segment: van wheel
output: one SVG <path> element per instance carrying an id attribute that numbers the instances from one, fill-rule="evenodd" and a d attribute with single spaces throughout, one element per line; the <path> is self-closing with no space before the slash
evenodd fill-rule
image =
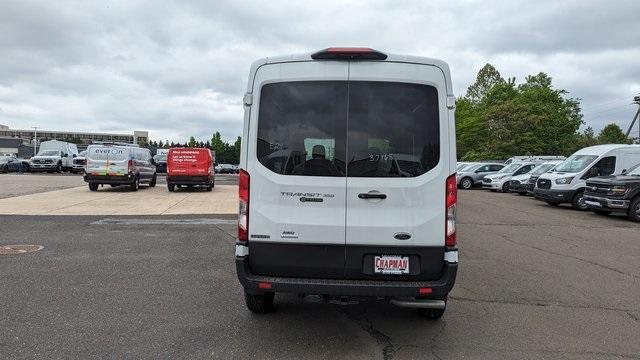
<path id="1" fill-rule="evenodd" d="M 96 191 L 98 190 L 98 186 L 100 186 L 96 183 L 89 183 L 89 187 L 90 191 Z"/>
<path id="2" fill-rule="evenodd" d="M 584 211 L 588 210 L 589 209 L 587 204 L 585 203 L 584 198 L 584 193 L 585 192 L 581 191 L 574 195 L 574 196 L 572 200 L 572 207 L 577 210 Z"/>
<path id="3" fill-rule="evenodd" d="M 428 319 L 435 320 L 439 319 L 444 315 L 446 308 L 447 299 L 445 299 L 445 308 L 441 309 L 418 309 L 419 314 L 423 317 Z"/>
<path id="4" fill-rule="evenodd" d="M 628 219 L 629 219 L 636 222 L 640 222 L 640 196 L 637 196 L 631 201 L 630 206 L 628 212 Z"/>
<path id="5" fill-rule="evenodd" d="M 592 211 L 596 214 L 604 216 L 610 215 L 613 212 L 611 211 L 595 209 L 592 209 Z"/>
<path id="6" fill-rule="evenodd" d="M 249 310 L 254 313 L 266 313 L 270 312 L 273 308 L 273 302 L 275 293 L 271 292 L 270 293 L 254 294 L 249 294 L 245 292 L 245 299 L 246 305 Z"/>
<path id="7" fill-rule="evenodd" d="M 206 191 L 210 192 L 211 191 L 213 190 L 213 185 L 208 186 L 206 187 Z"/>
<path id="8" fill-rule="evenodd" d="M 138 177 L 136 177 L 130 186 L 130 190 L 132 191 L 136 191 L 140 188 L 139 187 L 140 182 Z"/>
<path id="9" fill-rule="evenodd" d="M 170 192 L 174 192 L 175 190 L 175 185 L 173 184 L 168 184 L 168 189 Z"/>
<path id="10" fill-rule="evenodd" d="M 462 189 L 468 190 L 472 188 L 473 186 L 473 180 L 467 176 L 460 181 L 460 185 Z"/>
<path id="11" fill-rule="evenodd" d="M 153 177 L 150 183 L 149 182 L 149 187 L 155 187 L 156 185 L 157 179 L 157 175 L 154 173 Z"/>
<path id="12" fill-rule="evenodd" d="M 58 173 L 62 173 L 62 164 L 59 162 L 56 167 L 56 172 Z"/>

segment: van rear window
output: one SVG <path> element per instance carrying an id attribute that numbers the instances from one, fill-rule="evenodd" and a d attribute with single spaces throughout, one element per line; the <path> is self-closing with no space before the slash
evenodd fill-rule
<path id="1" fill-rule="evenodd" d="M 258 125 L 257 155 L 259 162 L 275 173 L 286 175 L 319 176 L 389 177 L 413 177 L 421 175 L 436 166 L 440 157 L 440 141 L 437 90 L 431 86 L 405 83 L 354 81 L 310 81 L 276 83 L 264 85 L 261 91 Z"/>
<path id="2" fill-rule="evenodd" d="M 264 166 L 279 174 L 288 175 L 319 176 L 345 176 L 344 170 L 348 85 L 346 81 L 313 81 L 309 82 L 290 82 L 266 84 L 261 89 L 258 130 L 257 158 Z"/>

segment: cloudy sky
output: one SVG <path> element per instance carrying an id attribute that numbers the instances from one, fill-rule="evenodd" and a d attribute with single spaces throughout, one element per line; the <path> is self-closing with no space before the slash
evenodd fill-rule
<path id="1" fill-rule="evenodd" d="M 43 129 L 118 132 L 149 129 L 152 139 L 183 141 L 191 134 L 204 141 L 217 129 L 228 140 L 240 135 L 242 118 L 241 98 L 244 93 L 250 62 L 264 56 L 313 51 L 330 46 L 368 46 L 384 51 L 440 58 L 450 63 L 456 95 L 463 95 L 479 69 L 487 62 L 494 64 L 504 77 L 515 77 L 519 82 L 527 75 L 543 71 L 552 76 L 555 85 L 570 92 L 570 96 L 581 98 L 586 123 L 597 129 L 610 122 L 616 122 L 626 130 L 637 108 L 631 102 L 634 95 L 640 94 L 640 1 L 490 1 L 413 1 L 242 1 L 234 0 L 161 2 L 157 1 L 17 1 L 1 0 L 0 5 L 0 123 L 15 128 L 38 126 Z"/>

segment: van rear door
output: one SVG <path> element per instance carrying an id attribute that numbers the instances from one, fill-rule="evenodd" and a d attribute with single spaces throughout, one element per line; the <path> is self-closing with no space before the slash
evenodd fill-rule
<path id="1" fill-rule="evenodd" d="M 344 277 L 345 231 L 345 194 L 346 186 L 345 169 L 346 129 L 348 90 L 348 62 L 313 62 L 309 61 L 261 65 L 257 70 L 251 90 L 254 100 L 250 110 L 249 121 L 246 169 L 250 176 L 249 227 L 248 245 L 250 266 L 253 273 L 277 276 L 339 278 Z"/>
<path id="2" fill-rule="evenodd" d="M 446 82 L 442 70 L 436 66 L 389 62 L 350 62 L 347 152 L 346 222 L 346 255 L 345 276 L 350 279 L 395 279 L 399 280 L 420 279 L 426 280 L 439 278 L 443 267 L 445 240 L 445 184 L 450 172 L 450 142 L 455 141 L 449 131 Z"/>
<path id="3" fill-rule="evenodd" d="M 202 149 L 190 149 L 174 148 L 169 151 L 167 160 L 169 176 L 201 176 L 208 175 L 211 162 L 209 155 L 207 154 L 208 150 Z"/>
<path id="4" fill-rule="evenodd" d="M 90 146 L 87 151 L 87 174 L 100 175 L 123 176 L 128 173 L 128 163 L 131 157 L 129 148 L 116 146 L 104 145 L 106 146 Z"/>

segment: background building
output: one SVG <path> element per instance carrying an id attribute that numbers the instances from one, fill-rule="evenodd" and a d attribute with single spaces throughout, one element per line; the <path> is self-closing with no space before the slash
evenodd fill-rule
<path id="1" fill-rule="evenodd" d="M 37 140 L 39 145 L 42 141 L 53 140 L 57 140 L 71 142 L 77 144 L 79 149 L 84 149 L 88 145 L 94 142 L 100 142 L 109 141 L 127 143 L 136 143 L 140 145 L 147 145 L 149 140 L 148 131 L 134 131 L 128 134 L 89 132 L 59 131 L 43 130 L 37 129 Z M 13 151 L 10 153 L 18 153 L 22 156 L 33 156 L 33 151 L 34 129 L 12 129 L 5 125 L 0 125 L 0 137 L 7 146 L 11 144 L 11 149 L 18 149 L 18 151 Z"/>
<path id="2" fill-rule="evenodd" d="M 37 134 L 38 142 L 49 140 L 56 140 L 72 142 L 78 144 L 90 144 L 95 141 L 108 141 L 143 144 L 148 143 L 148 131 L 135 131 L 131 134 L 102 133 L 94 132 L 51 131 L 38 129 Z M 26 142 L 31 142 L 34 138 L 34 129 L 11 129 L 4 125 L 0 125 L 0 137 L 11 138 L 19 138 Z"/>

